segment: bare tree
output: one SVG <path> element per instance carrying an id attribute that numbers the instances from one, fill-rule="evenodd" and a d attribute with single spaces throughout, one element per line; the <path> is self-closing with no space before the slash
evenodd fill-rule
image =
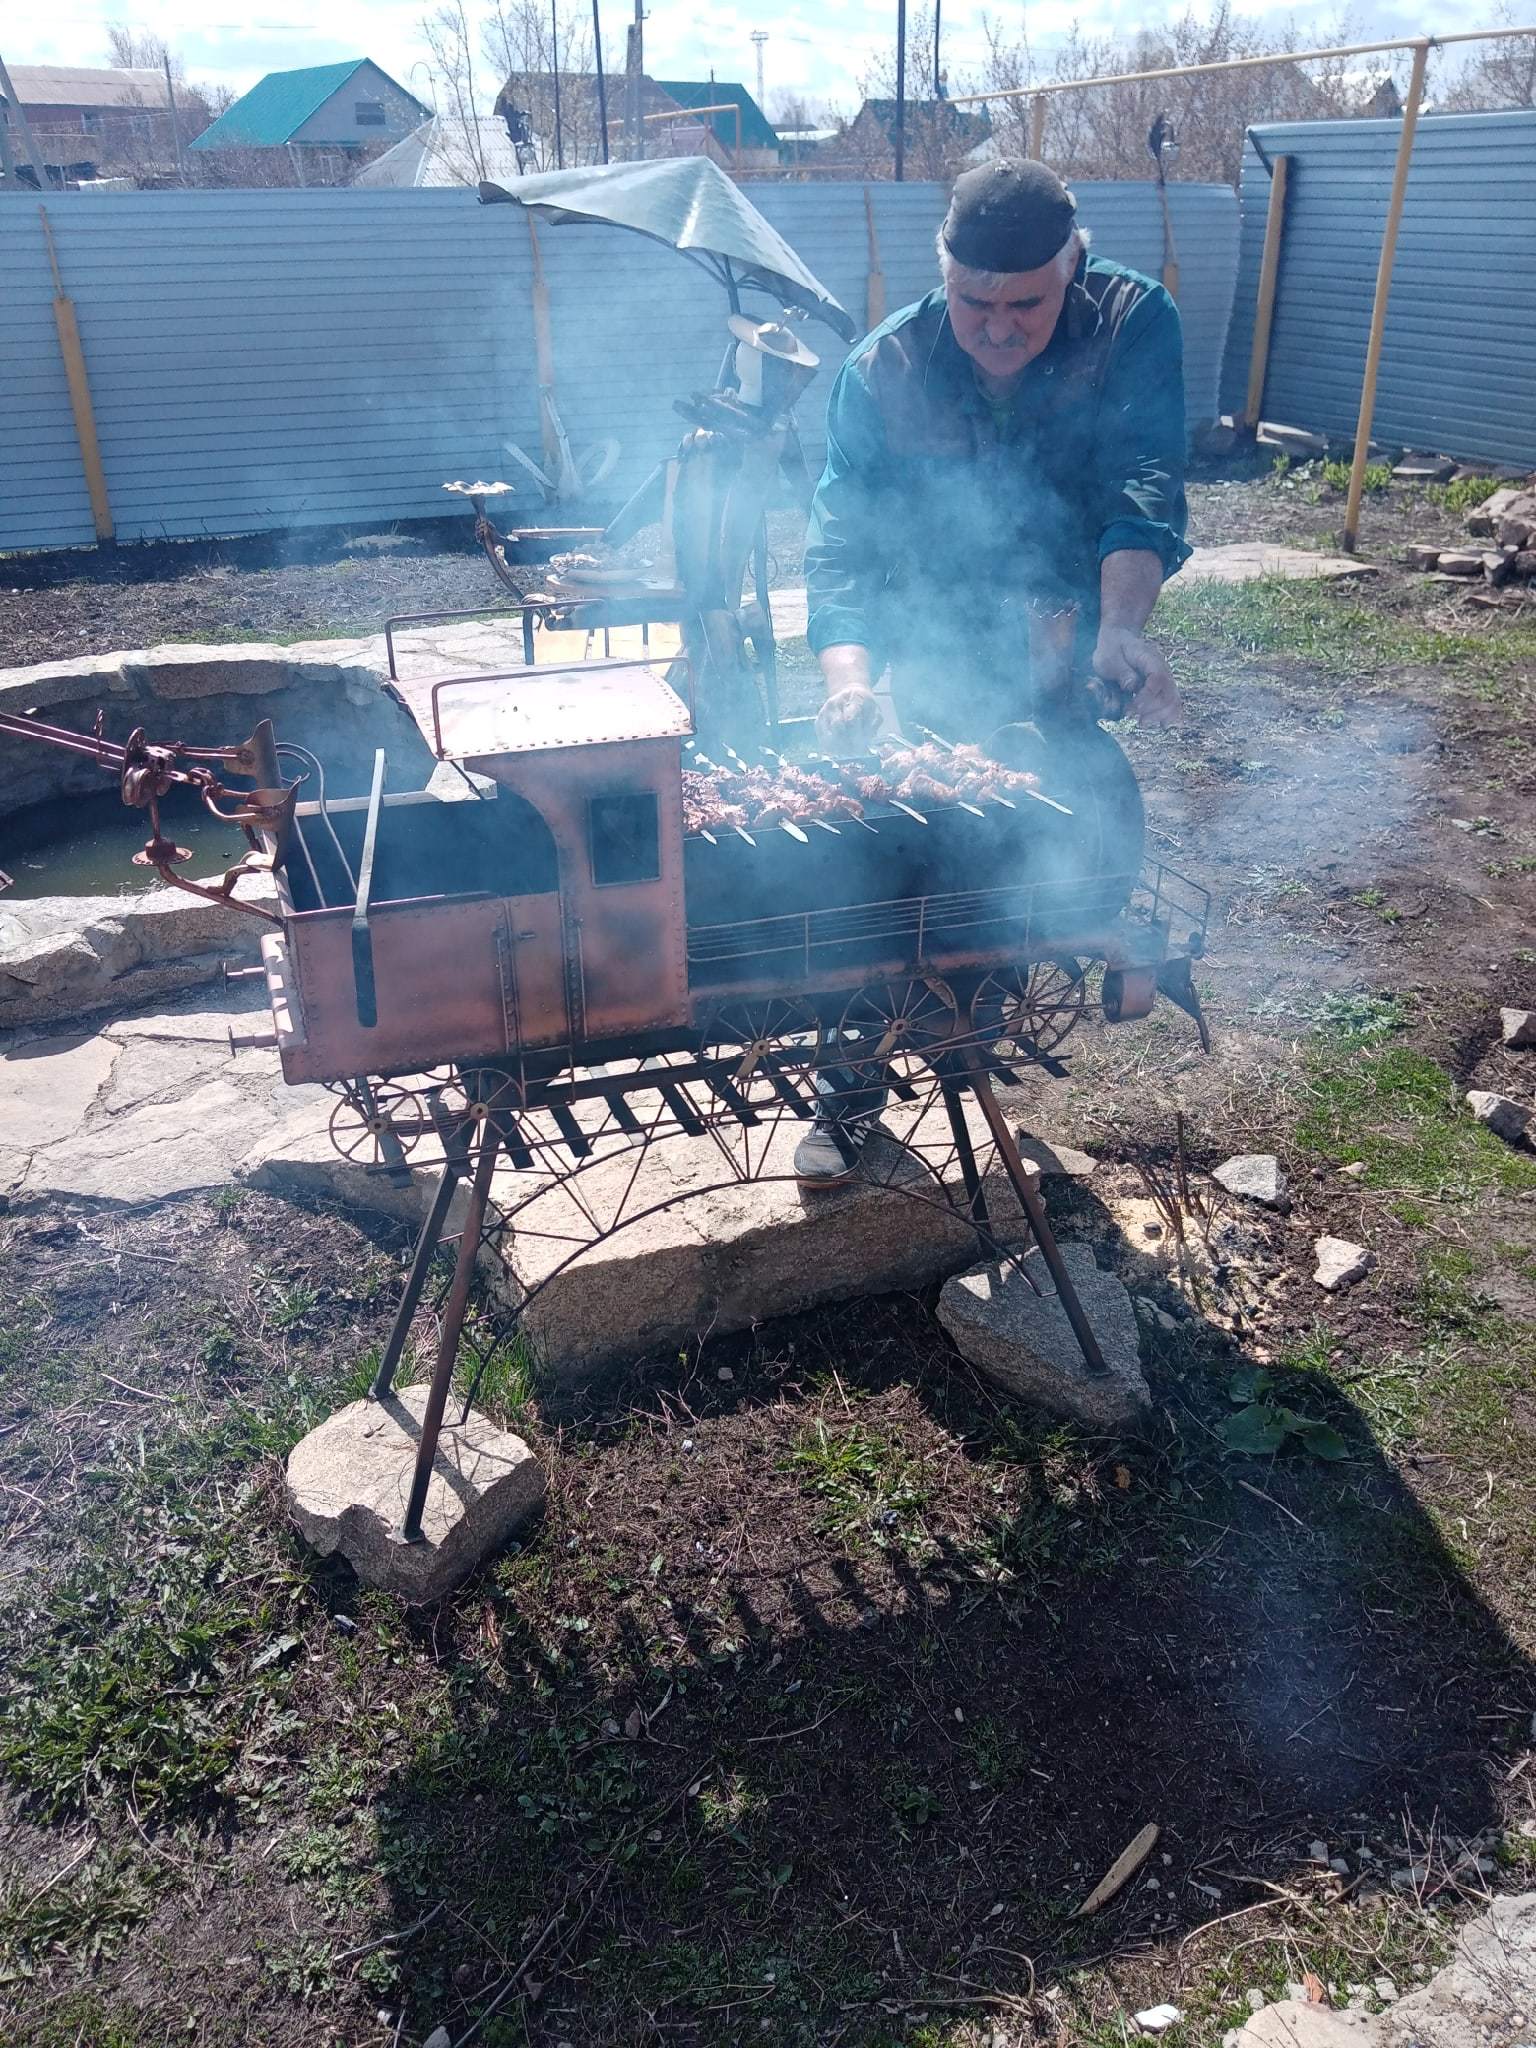
<path id="1" fill-rule="evenodd" d="M 437 118 L 434 131 L 439 149 L 451 149 L 465 160 L 461 169 L 454 169 L 469 184 L 488 176 L 479 127 L 478 83 L 475 73 L 475 40 L 463 0 L 448 0 L 421 21 L 421 30 L 429 51 Z"/>
<path id="2" fill-rule="evenodd" d="M 1462 71 L 1441 97 L 1440 106 L 1449 111 L 1474 111 L 1536 108 L 1536 37 L 1503 37 L 1493 42 L 1473 46 Z M 1515 10 L 1506 2 L 1498 8 L 1494 21 L 1501 26 L 1515 26 Z"/>
<path id="3" fill-rule="evenodd" d="M 1160 113 L 1170 118 L 1180 143 L 1175 177 L 1235 183 L 1240 178 L 1244 131 L 1250 124 L 1270 120 L 1335 118 L 1363 113 L 1384 75 L 1404 82 L 1406 58 L 1388 58 L 1367 78 L 1340 59 L 1205 72 L 1046 95 L 1045 156 L 1065 174 L 1082 178 L 1135 179 L 1150 175 L 1147 133 Z M 1208 15 L 1190 11 L 1165 26 L 1124 37 L 1088 35 L 1078 26 L 1042 61 L 1026 39 L 1010 40 L 991 23 L 984 89 L 1000 91 L 1063 81 L 1274 56 L 1313 46 L 1293 29 L 1267 35 L 1259 23 L 1235 14 L 1230 0 L 1216 0 Z M 1032 103 L 1024 98 L 991 103 L 995 143 L 1010 154 L 1027 151 Z M 1317 38 L 1318 43 L 1348 43 L 1352 31 L 1343 15 Z"/>
<path id="4" fill-rule="evenodd" d="M 531 168 L 571 167 L 603 161 L 602 124 L 597 93 L 590 10 L 578 0 L 494 0 L 481 37 L 486 60 L 496 68 L 501 103 L 514 105 L 527 119 L 531 140 Z M 610 86 L 610 109 L 617 112 L 622 96 Z"/>

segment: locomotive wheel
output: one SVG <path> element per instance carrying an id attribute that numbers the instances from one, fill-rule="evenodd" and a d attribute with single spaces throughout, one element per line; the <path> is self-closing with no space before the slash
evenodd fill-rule
<path id="1" fill-rule="evenodd" d="M 902 1053 L 923 1055 L 954 1037 L 958 1022 L 958 1007 L 952 990 L 938 977 L 915 977 L 909 980 L 870 983 L 856 993 L 844 1009 L 838 1028 L 837 1058 L 846 1061 L 880 1063 Z"/>
<path id="2" fill-rule="evenodd" d="M 777 1062 L 790 1069 L 808 1071 L 817 1065 L 822 1041 L 822 1024 L 809 1005 L 796 999 L 774 997 L 757 1001 L 745 1000 L 723 1003 L 709 1013 L 701 1036 L 700 1057 L 706 1061 L 724 1063 L 730 1083 L 754 1107 L 770 1107 L 778 1098 L 769 1070 Z"/>
<path id="3" fill-rule="evenodd" d="M 1011 1044 L 1023 1052 L 1049 1053 L 1061 1044 L 1080 1021 L 1085 1011 L 1087 990 L 1083 970 L 1075 960 L 1063 958 L 989 972 L 976 991 L 971 1004 L 971 1025 L 990 1044 Z"/>
<path id="4" fill-rule="evenodd" d="M 441 1112 L 452 1125 L 469 1124 L 475 1136 L 489 1119 L 512 1119 L 523 1109 L 522 1089 L 511 1075 L 475 1074 L 472 1081 L 467 1083 L 462 1072 L 457 1072 L 441 1090 Z"/>
<path id="5" fill-rule="evenodd" d="M 404 1155 L 410 1155 L 423 1129 L 422 1106 L 412 1089 L 388 1082 L 371 1083 L 372 1110 L 355 1091 L 344 1094 L 333 1109 L 329 1121 L 329 1138 L 336 1152 L 346 1160 L 374 1166 L 388 1164 L 387 1139 L 392 1137 Z"/>

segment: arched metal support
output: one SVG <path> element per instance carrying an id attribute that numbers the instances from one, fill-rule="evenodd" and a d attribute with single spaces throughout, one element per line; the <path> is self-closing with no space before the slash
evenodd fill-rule
<path id="1" fill-rule="evenodd" d="M 469 1199 L 441 1317 L 436 1353 L 402 1533 L 406 1540 L 421 1540 L 423 1512 L 465 1326 L 478 1256 L 496 1235 L 515 1235 L 523 1214 L 547 1197 L 565 1197 L 582 1219 L 576 1230 L 528 1233 L 552 1236 L 567 1245 L 563 1256 L 499 1318 L 490 1345 L 477 1345 L 481 1359 L 464 1404 L 467 1412 L 491 1357 L 511 1340 L 537 1295 L 597 1244 L 661 1212 L 747 1182 L 792 1181 L 792 1173 L 768 1170 L 768 1147 L 752 1140 L 758 1119 L 737 1134 L 744 1148 L 738 1155 L 714 1121 L 707 1126 L 726 1169 L 718 1179 L 631 1209 L 629 1204 L 650 1146 L 680 1133 L 674 1120 L 634 1124 L 621 1149 L 572 1158 L 567 1170 L 536 1179 L 519 1200 L 504 1205 L 492 1202 L 492 1181 L 502 1152 L 516 1165 L 511 1118 L 492 1112 L 475 1117 L 474 1106 L 495 1095 L 495 1074 L 466 1076 L 466 1109 L 446 1132 L 441 1114 L 436 1118 L 444 1144 L 444 1170 L 417 1243 L 402 1300 L 372 1391 L 377 1399 L 388 1395 L 460 1182 L 471 1173 Z M 914 1141 L 927 1112 L 921 1109 L 908 1138 L 882 1133 L 896 1155 L 888 1172 L 868 1178 L 868 1187 L 923 1202 L 970 1226 L 983 1256 L 1023 1267 L 1019 1248 L 1004 1241 L 988 1211 L 983 1179 L 991 1158 L 980 1158 L 964 1111 L 967 1093 L 976 1099 L 994 1150 L 1046 1265 L 1090 1374 L 1108 1369 L 1063 1261 L 1041 1199 L 992 1088 L 985 1052 L 976 1045 L 961 1045 L 926 1063 L 934 1112 L 943 1101 L 950 1143 L 937 1163 Z M 586 1175 L 627 1157 L 632 1161 L 616 1206 L 603 1216 L 579 1191 Z M 920 1172 L 904 1179 L 901 1161 L 915 1162 Z M 964 1194 L 950 1180 L 957 1165 Z"/>

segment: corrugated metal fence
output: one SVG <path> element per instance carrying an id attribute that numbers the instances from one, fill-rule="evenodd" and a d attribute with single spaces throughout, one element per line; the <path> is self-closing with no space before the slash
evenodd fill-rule
<path id="1" fill-rule="evenodd" d="M 347 190 L 52 195 L 47 202 L 66 289 L 76 304 L 117 535 L 125 541 L 442 515 L 444 479 L 509 476 L 505 442 L 539 452 L 529 236 L 519 209 L 480 206 L 470 192 Z M 683 433 L 672 399 L 714 383 L 725 344 L 723 292 L 695 266 L 634 234 L 569 226 L 538 231 L 550 291 L 559 406 L 577 450 L 608 434 L 623 444 L 612 494 L 637 484 Z M 0 550 L 90 543 L 94 531 L 50 304 L 53 288 L 36 200 L 0 198 Z M 1174 187 L 1192 422 L 1212 417 L 1237 263 L 1237 199 L 1223 187 Z M 870 257 L 863 187 L 765 184 L 749 187 L 754 201 L 862 324 Z M 889 309 L 919 297 L 934 281 L 933 235 L 947 196 L 936 184 L 870 187 Z M 1156 275 L 1162 263 L 1162 221 L 1151 185 L 1082 185 L 1078 198 L 1100 252 Z M 843 348 L 826 329 L 806 330 L 826 364 L 800 412 L 809 454 L 819 459 L 825 396 Z"/>
<path id="2" fill-rule="evenodd" d="M 1536 465 L 1536 205 L 1536 111 L 1427 117 L 1419 123 L 1407 189 L 1383 348 L 1373 435 L 1376 440 L 1472 458 Z M 1281 154 L 1291 156 L 1285 225 L 1263 412 L 1270 419 L 1348 437 L 1355 429 L 1374 283 L 1401 123 L 1376 121 L 1264 125 L 1250 131 L 1243 169 L 1241 270 L 1223 378 L 1223 409 L 1237 412 L 1244 403 L 1269 186 L 1268 163 Z"/>

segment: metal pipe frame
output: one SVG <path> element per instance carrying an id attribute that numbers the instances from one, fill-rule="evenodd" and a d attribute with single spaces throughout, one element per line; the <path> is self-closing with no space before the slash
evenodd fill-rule
<path id="1" fill-rule="evenodd" d="M 1172 66 L 1129 73 L 1034 83 L 1023 86 L 952 96 L 950 104 L 957 106 L 990 101 L 1034 98 L 1038 96 L 1170 78 L 1310 62 L 1423 47 L 1427 50 L 1478 41 L 1505 40 L 1536 36 L 1536 25 L 1484 29 L 1424 37 L 1408 37 L 1295 52 L 1282 52 L 1197 64 Z"/>

